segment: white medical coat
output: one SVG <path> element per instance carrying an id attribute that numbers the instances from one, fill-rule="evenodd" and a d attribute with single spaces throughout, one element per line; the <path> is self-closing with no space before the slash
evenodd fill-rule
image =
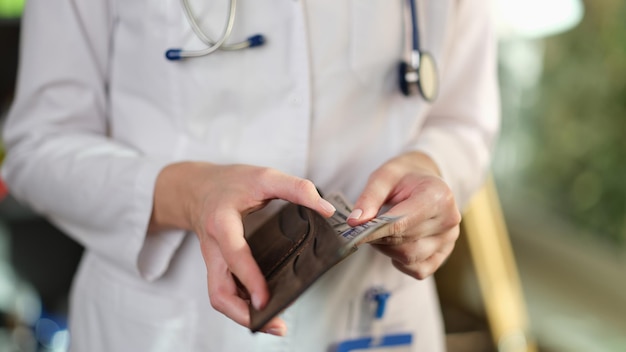
<path id="1" fill-rule="evenodd" d="M 366 246 L 328 273 L 283 314 L 290 330 L 286 338 L 251 333 L 212 309 L 207 296 L 205 269 L 195 236 L 176 230 L 146 237 L 156 176 L 166 164 L 182 160 L 204 160 L 216 163 L 244 163 L 267 166 L 310 179 L 323 191 L 341 191 L 355 201 L 371 172 L 384 161 L 404 151 L 419 150 L 433 157 L 462 206 L 483 180 L 498 122 L 496 67 L 488 1 L 468 0 L 418 0 L 421 47 L 436 58 L 441 82 L 439 98 L 431 105 L 418 96 L 408 98 L 400 94 L 396 68 L 402 56 L 405 39 L 403 0 L 240 0 L 232 42 L 260 32 L 268 38 L 266 46 L 237 52 L 219 51 L 206 57 L 171 63 L 164 58 L 165 50 L 175 47 L 196 49 L 204 47 L 190 30 L 178 0 L 29 0 L 23 20 L 21 59 L 17 96 L 3 131 L 8 153 L 2 172 L 13 194 L 85 246 L 86 251 L 72 290 L 70 323 L 73 351 L 326 351 L 329 346 L 342 340 L 368 335 L 370 322 L 364 297 L 366 289 L 379 285 L 393 291 L 383 320 L 385 332 L 413 332 L 415 351 L 443 351 L 443 331 L 433 280 L 417 281 L 397 271 L 385 256 Z M 192 6 L 205 31 L 218 37 L 226 20 L 227 1 L 192 1 Z M 260 222 L 266 211 L 255 215 Z"/>

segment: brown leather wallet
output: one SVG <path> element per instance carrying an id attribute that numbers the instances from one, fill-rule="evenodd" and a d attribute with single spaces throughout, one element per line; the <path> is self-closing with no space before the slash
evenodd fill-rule
<path id="1" fill-rule="evenodd" d="M 356 246 L 346 249 L 346 242 L 339 237 L 327 220 L 315 211 L 305 207 L 289 203 L 247 238 L 252 253 L 265 277 L 269 288 L 270 298 L 266 306 L 261 310 L 257 310 L 250 304 L 251 331 L 256 332 L 293 302 L 322 275 L 336 264 L 356 250 Z"/>

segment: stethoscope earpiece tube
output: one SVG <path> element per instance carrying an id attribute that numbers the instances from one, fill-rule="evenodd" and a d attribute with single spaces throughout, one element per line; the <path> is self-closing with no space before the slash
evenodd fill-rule
<path id="1" fill-rule="evenodd" d="M 236 48 L 232 45 L 227 47 L 223 46 L 218 49 L 225 50 L 241 50 L 241 49 L 258 47 L 264 45 L 266 42 L 266 38 L 261 34 L 257 34 L 247 38 L 247 40 L 238 44 Z M 165 55 L 168 61 L 177 61 L 181 60 L 186 57 L 193 57 L 191 56 L 184 56 L 184 53 L 189 53 L 191 52 L 186 52 L 182 49 L 178 48 L 167 49 Z M 200 55 L 193 55 L 196 56 L 202 56 Z"/>
<path id="2" fill-rule="evenodd" d="M 181 60 L 182 58 L 181 54 L 182 50 L 183 49 L 171 49 L 167 50 L 165 55 L 168 60 L 172 61 Z"/>
<path id="3" fill-rule="evenodd" d="M 264 36 L 261 34 L 257 34 L 252 36 L 247 39 L 248 44 L 248 48 L 251 48 L 260 46 L 264 45 L 266 41 L 265 36 Z"/>
<path id="4" fill-rule="evenodd" d="M 410 60 L 400 62 L 398 73 L 400 90 L 406 96 L 412 96 L 421 93 L 425 100 L 431 102 L 435 100 L 438 92 L 438 77 L 434 59 L 430 54 L 420 51 L 420 42 L 417 15 L 417 7 L 416 0 L 407 0 L 410 13 L 409 20 L 411 24 L 410 32 L 411 40 Z M 229 0 L 229 9 L 227 22 L 223 33 L 220 39 L 214 42 L 201 29 L 196 20 L 188 0 L 181 0 L 189 24 L 198 38 L 209 47 L 195 51 L 189 51 L 178 48 L 172 48 L 166 51 L 165 56 L 168 61 L 179 61 L 186 58 L 206 56 L 218 50 L 239 50 L 263 46 L 266 42 L 266 38 L 261 34 L 256 34 L 249 37 L 244 41 L 231 44 L 225 44 L 231 34 L 235 19 L 236 9 L 236 0 Z"/>
<path id="5" fill-rule="evenodd" d="M 186 17 L 192 29 L 198 38 L 209 47 L 204 49 L 195 51 L 188 51 L 178 48 L 174 48 L 167 50 L 165 55 L 168 60 L 173 61 L 181 60 L 185 58 L 206 56 L 218 50 L 240 50 L 248 48 L 252 48 L 261 46 L 265 44 L 266 40 L 264 36 L 260 34 L 256 34 L 249 37 L 244 41 L 232 44 L 225 44 L 230 37 L 234 24 L 237 7 L 236 0 L 229 0 L 229 9 L 227 22 L 223 33 L 220 39 L 216 41 L 211 40 L 202 30 L 196 20 L 188 0 L 181 0 Z"/>

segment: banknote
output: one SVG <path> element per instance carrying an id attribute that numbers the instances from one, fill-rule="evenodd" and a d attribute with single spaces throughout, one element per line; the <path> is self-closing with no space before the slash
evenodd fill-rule
<path id="1" fill-rule="evenodd" d="M 330 194 L 329 194 L 324 198 L 332 204 L 336 209 L 336 211 L 331 218 L 328 218 L 327 220 L 333 228 L 338 235 L 349 229 L 350 227 L 347 223 L 347 219 L 353 209 L 353 205 L 340 193 L 335 192 Z"/>
<path id="2" fill-rule="evenodd" d="M 328 201 L 336 208 L 336 212 L 332 217 L 327 219 L 339 237 L 345 240 L 345 246 L 340 250 L 346 252 L 351 250 L 363 240 L 375 232 L 381 230 L 388 225 L 396 221 L 399 217 L 379 216 L 363 224 L 353 227 L 347 224 L 347 219 L 353 209 L 353 205 L 348 201 L 344 195 L 338 192 L 333 192 L 324 197 Z"/>

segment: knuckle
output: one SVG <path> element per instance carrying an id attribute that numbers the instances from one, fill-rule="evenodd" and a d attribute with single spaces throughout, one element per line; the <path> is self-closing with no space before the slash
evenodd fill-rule
<path id="1" fill-rule="evenodd" d="M 437 204 L 446 208 L 452 207 L 456 208 L 456 200 L 454 195 L 450 188 L 441 180 L 437 178 L 430 178 L 422 181 L 421 189 L 426 192 L 432 201 Z"/>
<path id="2" fill-rule="evenodd" d="M 395 238 L 400 241 L 401 241 L 409 226 L 409 217 L 403 217 L 392 223 L 390 229 L 391 233 L 389 237 Z"/>
<path id="3" fill-rule="evenodd" d="M 440 179 L 441 182 L 440 183 L 441 187 L 440 188 L 445 195 L 445 198 L 446 200 L 454 203 L 456 199 L 455 200 L 455 196 L 452 190 L 448 184 L 442 180 Z"/>
<path id="4" fill-rule="evenodd" d="M 437 199 L 442 192 L 441 181 L 437 178 L 433 176 L 429 176 L 425 177 L 418 177 L 415 180 L 416 184 L 415 185 L 415 189 L 418 193 L 423 194 L 433 200 Z"/>
<path id="5" fill-rule="evenodd" d="M 455 226 L 460 224 L 462 220 L 462 215 L 461 213 L 455 205 L 455 210 L 453 213 L 453 220 L 452 220 L 455 225 Z"/>
<path id="6" fill-rule="evenodd" d="M 205 229 L 206 233 L 211 234 L 216 233 L 220 233 L 221 222 L 219 213 L 217 212 L 210 212 L 205 215 Z"/>
<path id="7" fill-rule="evenodd" d="M 390 246 L 395 246 L 399 245 L 403 243 L 403 240 L 401 236 L 394 235 L 390 235 L 390 236 L 383 237 L 377 240 L 376 243 L 378 243 Z"/>
<path id="8" fill-rule="evenodd" d="M 422 258 L 420 254 L 419 247 L 419 242 L 414 242 L 412 243 L 407 243 L 404 245 L 398 247 L 397 258 L 405 265 L 410 266 L 417 265 Z"/>
<path id="9" fill-rule="evenodd" d="M 393 167 L 388 164 L 384 166 L 386 167 L 382 167 L 375 170 L 371 173 L 368 179 L 370 182 L 384 177 L 386 175 L 395 171 Z"/>
<path id="10" fill-rule="evenodd" d="M 227 305 L 226 301 L 223 295 L 218 291 L 214 291 L 209 293 L 209 298 L 211 306 L 216 310 L 223 313 Z"/>
<path id="11" fill-rule="evenodd" d="M 365 190 L 359 197 L 358 203 L 354 205 L 356 206 L 354 207 L 360 207 L 358 208 L 365 209 L 371 207 L 376 204 L 377 204 L 377 200 L 378 198 L 375 192 L 375 191 L 372 190 L 377 188 L 376 187 L 372 187 Z"/>
<path id="12" fill-rule="evenodd" d="M 424 265 L 424 263 L 415 263 L 411 265 L 405 265 L 395 259 L 392 264 L 401 271 L 410 276 L 418 280 L 423 280 L 429 277 L 432 273 L 427 266 Z"/>
<path id="13" fill-rule="evenodd" d="M 419 280 L 423 280 L 429 277 L 433 273 L 429 270 L 427 270 L 420 268 L 415 272 L 415 276 L 414 277 Z"/>
<path id="14" fill-rule="evenodd" d="M 459 226 L 461 221 L 461 217 L 458 211 L 456 211 L 444 217 L 442 225 L 442 228 L 454 230 L 449 232 L 457 232 L 455 231 Z"/>
<path id="15" fill-rule="evenodd" d="M 303 195 L 313 194 L 317 194 L 317 190 L 314 184 L 311 180 L 305 179 L 297 179 L 295 182 L 294 187 L 298 194 Z"/>
<path id="16" fill-rule="evenodd" d="M 405 266 L 409 266 L 414 265 L 417 263 L 418 259 L 416 256 L 406 252 L 402 252 L 397 255 L 395 259 L 403 265 Z"/>
<path id="17" fill-rule="evenodd" d="M 461 227 L 457 226 L 447 233 L 447 241 L 453 243 L 457 241 L 460 235 L 460 228 Z"/>
<path id="18" fill-rule="evenodd" d="M 419 280 L 423 280 L 429 277 L 434 273 L 434 269 L 432 265 L 431 266 L 428 260 L 425 261 L 421 263 L 420 263 L 415 266 L 414 277 Z"/>
<path id="19" fill-rule="evenodd" d="M 277 170 L 271 168 L 265 167 L 256 167 L 252 172 L 253 178 L 257 180 L 260 184 L 267 184 L 272 181 L 271 180 L 275 178 L 278 172 Z"/>

